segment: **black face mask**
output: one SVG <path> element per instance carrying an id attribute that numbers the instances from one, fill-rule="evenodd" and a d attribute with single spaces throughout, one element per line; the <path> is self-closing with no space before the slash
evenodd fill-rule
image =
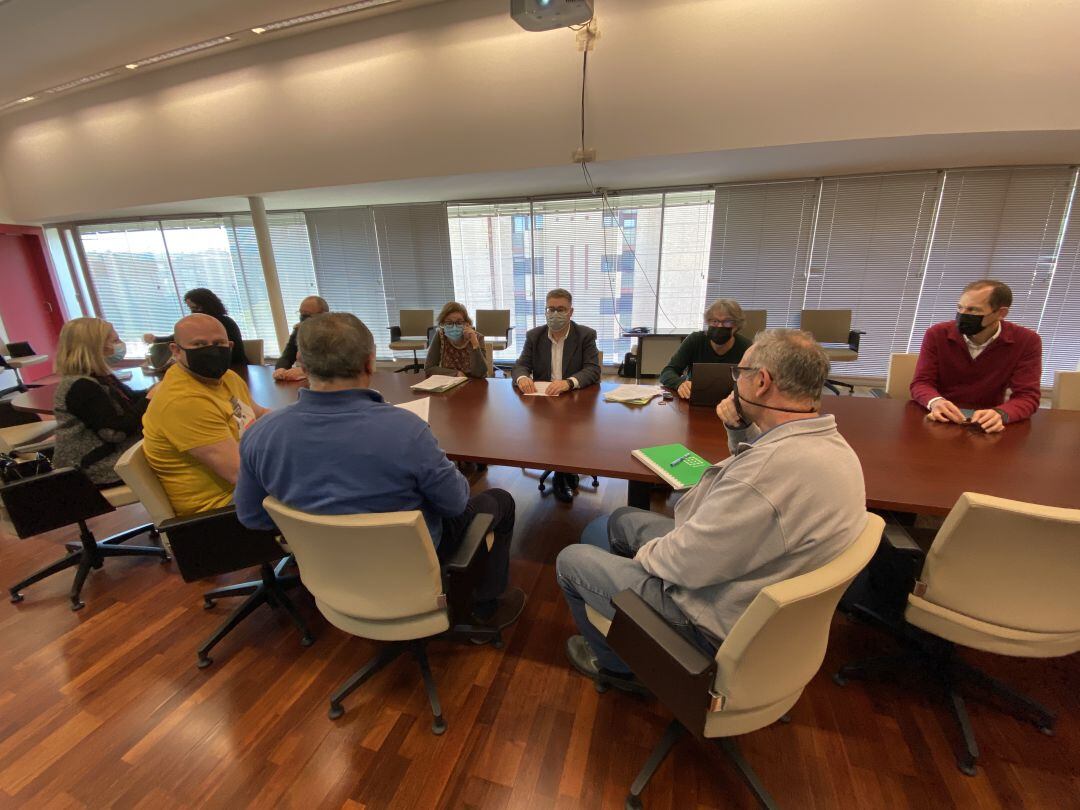
<path id="1" fill-rule="evenodd" d="M 183 349 L 187 359 L 187 368 L 193 373 L 201 377 L 212 379 L 219 379 L 229 370 L 232 352 L 231 346 L 210 346 L 188 349 Z"/>
<path id="2" fill-rule="evenodd" d="M 816 408 L 807 410 L 801 409 L 793 409 L 778 407 L 743 399 L 739 393 L 737 382 L 733 387 L 733 404 L 740 418 L 741 423 L 740 427 L 750 427 L 751 421 L 746 415 L 742 407 L 742 402 L 744 401 L 754 406 L 788 413 L 797 413 L 808 414 L 817 412 Z"/>
<path id="3" fill-rule="evenodd" d="M 718 345 L 723 345 L 730 339 L 733 333 L 733 329 L 729 327 L 708 326 L 707 331 L 707 335 L 710 341 Z"/>
<path id="4" fill-rule="evenodd" d="M 961 313 L 957 313 L 955 319 L 961 334 L 967 336 L 972 336 L 980 332 L 988 326 L 982 323 L 984 315 Z"/>

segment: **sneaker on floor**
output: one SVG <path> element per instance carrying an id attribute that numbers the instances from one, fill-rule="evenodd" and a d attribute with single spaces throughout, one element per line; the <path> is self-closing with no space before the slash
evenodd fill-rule
<path id="1" fill-rule="evenodd" d="M 632 675 L 625 676 L 610 672 L 599 667 L 596 657 L 583 636 L 576 635 L 569 638 L 566 643 L 566 652 L 571 665 L 582 674 L 592 680 L 599 686 L 609 686 L 633 694 L 648 696 L 652 695 L 648 689 Z"/>
<path id="2" fill-rule="evenodd" d="M 478 627 L 501 630 L 513 624 L 520 616 L 523 611 L 526 601 L 526 595 L 522 589 L 513 587 L 497 598 L 495 611 L 489 616 L 479 616 L 474 612 L 472 616 L 472 623 Z"/>

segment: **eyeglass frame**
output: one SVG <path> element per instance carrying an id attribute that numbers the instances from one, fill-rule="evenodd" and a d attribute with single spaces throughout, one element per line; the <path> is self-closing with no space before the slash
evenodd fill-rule
<path id="1" fill-rule="evenodd" d="M 711 327 L 715 326 L 717 327 L 730 328 L 734 329 L 739 323 L 737 320 L 730 318 L 725 320 L 711 319 L 706 320 L 706 324 Z"/>
<path id="2" fill-rule="evenodd" d="M 731 365 L 731 371 L 733 382 L 737 382 L 741 372 L 762 371 L 763 367 Z"/>

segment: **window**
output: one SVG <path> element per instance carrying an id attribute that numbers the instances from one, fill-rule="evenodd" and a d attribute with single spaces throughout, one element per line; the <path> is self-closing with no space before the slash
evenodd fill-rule
<path id="1" fill-rule="evenodd" d="M 267 217 L 285 313 L 290 325 L 295 323 L 301 301 L 308 296 L 320 294 L 315 274 L 306 220 L 302 212 L 269 213 Z M 240 214 L 229 217 L 233 230 L 233 260 L 241 267 L 245 278 L 262 275 L 262 266 L 251 216 Z M 272 318 L 259 327 L 273 332 Z"/>
<path id="2" fill-rule="evenodd" d="M 845 362 L 835 370 L 841 374 L 885 376 L 891 352 L 906 352 L 924 269 L 941 178 L 936 172 L 823 179 L 803 309 L 852 309 L 852 326 L 865 331 L 857 362 Z"/>
<path id="3" fill-rule="evenodd" d="M 1080 207 L 1077 189 L 1078 174 L 1075 170 L 1071 179 L 1071 191 L 1062 228 L 1059 245 L 1047 284 L 1048 290 L 1046 305 L 1039 320 L 1038 329 L 1043 341 L 1043 386 L 1052 386 L 1055 372 L 1080 370 Z"/>
<path id="4" fill-rule="evenodd" d="M 666 193 L 664 198 L 663 240 L 659 273 L 659 300 L 656 324 L 658 328 L 675 328 L 696 330 L 702 327 L 705 305 L 714 210 L 714 191 Z"/>

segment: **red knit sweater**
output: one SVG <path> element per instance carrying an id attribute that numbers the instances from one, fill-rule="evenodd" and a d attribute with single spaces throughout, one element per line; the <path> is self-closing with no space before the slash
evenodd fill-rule
<path id="1" fill-rule="evenodd" d="M 1041 395 L 1041 339 L 1037 332 L 1007 321 L 1003 322 L 999 336 L 973 360 L 955 322 L 936 323 L 925 333 L 910 391 L 912 398 L 925 408 L 932 398 L 942 396 L 962 408 L 1000 408 L 1010 423 L 1030 417 L 1039 407 Z M 1006 389 L 1011 389 L 1011 397 L 1006 401 Z"/>

